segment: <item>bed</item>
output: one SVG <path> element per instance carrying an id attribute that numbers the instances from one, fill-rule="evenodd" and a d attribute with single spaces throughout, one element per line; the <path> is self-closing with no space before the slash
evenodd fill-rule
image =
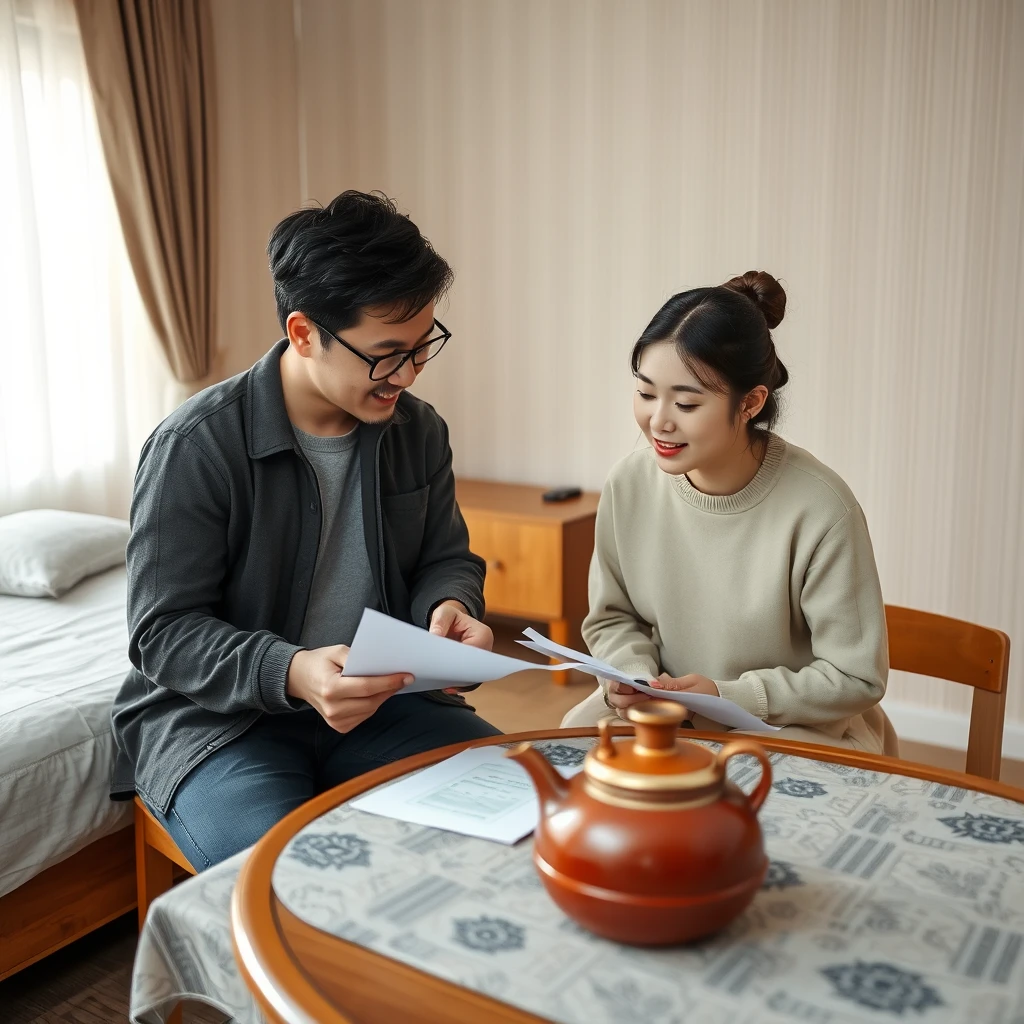
<path id="1" fill-rule="evenodd" d="M 123 564 L 83 580 L 58 598 L 0 596 L 0 980 L 132 908 L 136 901 L 132 802 L 112 802 L 107 795 L 114 750 L 109 721 L 111 704 L 128 668 L 125 611 L 126 571 Z"/>

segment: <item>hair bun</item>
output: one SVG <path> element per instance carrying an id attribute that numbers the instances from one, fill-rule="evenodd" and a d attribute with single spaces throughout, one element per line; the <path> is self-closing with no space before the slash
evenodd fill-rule
<path id="1" fill-rule="evenodd" d="M 786 304 L 786 293 L 780 283 L 771 275 L 763 271 L 748 271 L 742 275 L 729 280 L 722 286 L 744 295 L 753 301 L 764 315 L 769 329 L 773 329 L 783 320 Z"/>

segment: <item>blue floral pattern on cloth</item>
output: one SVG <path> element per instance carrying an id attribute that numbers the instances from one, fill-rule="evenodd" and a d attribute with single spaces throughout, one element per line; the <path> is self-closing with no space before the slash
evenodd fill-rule
<path id="1" fill-rule="evenodd" d="M 454 921 L 455 939 L 467 948 L 491 954 L 522 949 L 525 945 L 525 929 L 505 919 L 482 916 L 472 919 L 459 919 Z"/>
<path id="2" fill-rule="evenodd" d="M 805 884 L 791 864 L 783 861 L 771 860 L 769 864 L 763 884 L 762 889 L 767 890 L 776 889 L 781 890 Z"/>
<path id="3" fill-rule="evenodd" d="M 813 798 L 826 795 L 827 791 L 826 787 L 819 782 L 788 777 L 774 781 L 773 790 L 786 796 L 802 798 Z"/>
<path id="4" fill-rule="evenodd" d="M 872 1010 L 884 1012 L 903 1017 L 909 1010 L 919 1015 L 932 1008 L 946 1005 L 938 992 L 919 975 L 883 962 L 866 963 L 858 960 L 854 963 L 824 968 L 821 973 L 831 981 L 840 995 Z"/>
<path id="5" fill-rule="evenodd" d="M 364 839 L 355 834 L 323 833 L 301 835 L 289 848 L 289 855 L 307 866 L 324 869 L 357 866 L 368 867 L 370 863 L 370 844 Z"/>
<path id="6" fill-rule="evenodd" d="M 539 743 L 537 748 L 551 764 L 557 767 L 577 767 L 582 764 L 585 759 L 587 751 L 562 743 Z"/>
<path id="7" fill-rule="evenodd" d="M 594 979 L 592 988 L 595 996 L 603 1003 L 611 1018 L 616 1021 L 655 1020 L 672 1011 L 672 1000 L 662 993 L 651 994 L 644 992 L 634 979 L 630 978 L 621 979 L 608 978 L 604 979 Z"/>
<path id="8" fill-rule="evenodd" d="M 1006 844 L 1017 842 L 1024 843 L 1024 821 L 1011 819 L 984 814 L 975 815 L 970 813 L 966 813 L 960 816 L 938 819 L 958 836 L 974 839 L 982 842 Z"/>

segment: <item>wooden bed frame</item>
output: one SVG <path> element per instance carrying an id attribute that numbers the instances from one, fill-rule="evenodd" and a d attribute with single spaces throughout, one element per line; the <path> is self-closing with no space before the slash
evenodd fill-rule
<path id="1" fill-rule="evenodd" d="M 137 899 L 134 826 L 130 825 L 94 842 L 77 853 L 37 875 L 0 899 L 0 981 L 135 908 Z"/>

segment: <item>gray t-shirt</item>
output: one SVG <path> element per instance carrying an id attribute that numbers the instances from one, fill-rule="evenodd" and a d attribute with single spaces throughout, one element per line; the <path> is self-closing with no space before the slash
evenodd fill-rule
<path id="1" fill-rule="evenodd" d="M 308 649 L 339 644 L 351 645 L 364 607 L 378 608 L 378 602 L 370 567 L 363 526 L 357 427 L 344 436 L 318 437 L 294 428 L 299 445 L 315 470 L 321 497 L 322 525 L 319 547 L 308 604 L 299 643 Z"/>

